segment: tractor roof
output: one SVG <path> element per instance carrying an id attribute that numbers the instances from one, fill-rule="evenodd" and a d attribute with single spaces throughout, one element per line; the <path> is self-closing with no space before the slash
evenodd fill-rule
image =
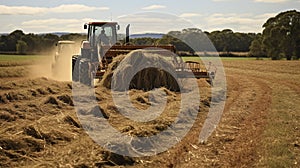
<path id="1" fill-rule="evenodd" d="M 115 22 L 89 22 L 88 25 L 116 25 L 119 23 Z"/>
<path id="2" fill-rule="evenodd" d="M 58 40 L 58 44 L 75 44 L 75 41 L 63 40 L 59 41 Z"/>

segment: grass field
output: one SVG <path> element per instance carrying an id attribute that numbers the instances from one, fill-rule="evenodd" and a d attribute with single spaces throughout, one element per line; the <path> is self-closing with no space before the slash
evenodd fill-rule
<path id="1" fill-rule="evenodd" d="M 10 55 L 0 54 L 0 62 L 7 61 L 30 61 L 38 59 L 43 55 Z"/>
<path id="2" fill-rule="evenodd" d="M 260 128 L 262 133 L 256 137 L 259 141 L 259 145 L 257 145 L 258 154 L 260 158 L 256 166 L 261 167 L 299 167 L 300 157 L 299 143 L 300 141 L 300 122 L 300 105 L 300 94 L 299 90 L 300 82 L 300 61 L 234 61 L 224 61 L 224 65 L 226 70 L 227 76 L 238 77 L 236 83 L 241 83 L 245 77 L 249 79 L 248 84 L 243 85 L 252 89 L 256 89 L 251 85 L 254 84 L 260 87 L 259 92 L 253 95 L 252 100 L 258 95 L 262 95 L 263 99 L 258 101 L 258 104 L 252 104 L 253 108 L 256 107 L 256 110 L 252 110 L 253 114 L 257 115 L 256 121 L 261 121 L 261 125 L 256 129 L 257 133 Z M 251 127 L 256 127 L 257 123 L 254 121 L 250 123 Z M 262 102 L 266 100 L 266 104 Z M 260 106 L 263 109 L 259 109 Z"/>
<path id="3" fill-rule="evenodd" d="M 36 63 L 46 57 L 45 55 L 6 55 L 0 54 L 0 67 L 18 66 L 27 65 L 31 65 Z"/>
<path id="4" fill-rule="evenodd" d="M 230 60 L 234 61 L 235 60 L 257 60 L 257 58 L 253 57 L 203 57 L 193 56 L 191 57 L 182 57 L 184 61 L 199 61 L 199 59 L 209 59 L 213 60 L 216 59 L 220 59 L 225 61 Z M 269 58 L 260 58 L 260 60 L 269 60 Z"/>
<path id="5" fill-rule="evenodd" d="M 9 77 L 24 77 L 29 75 L 32 70 L 32 68 L 29 68 L 32 66 L 39 63 L 47 57 L 48 56 L 42 55 L 5 55 L 1 54 L 0 57 L 0 77 L 4 78 Z"/>
<path id="6" fill-rule="evenodd" d="M 5 62 L 9 61 L 13 62 L 20 61 L 33 61 L 45 56 L 46 55 L 8 55 L 0 54 L 0 62 Z M 223 60 L 256 60 L 256 58 L 252 57 L 219 57 Z M 184 61 L 198 61 L 199 59 L 199 57 L 197 56 L 190 56 L 188 57 L 182 57 Z M 267 58 L 263 58 L 264 60 L 268 60 Z M 208 57 L 202 57 L 205 58 L 210 58 Z M 219 58 L 218 56 L 217 58 Z M 213 57 L 212 58 L 213 60 Z"/>

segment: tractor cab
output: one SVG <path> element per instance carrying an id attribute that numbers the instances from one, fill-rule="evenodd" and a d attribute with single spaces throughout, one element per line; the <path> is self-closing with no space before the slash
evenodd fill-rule
<path id="1" fill-rule="evenodd" d="M 88 29 L 88 41 L 90 42 L 90 46 L 93 48 L 97 47 L 98 44 L 105 45 L 113 45 L 116 43 L 117 39 L 117 29 L 119 29 L 119 24 L 118 26 L 117 22 L 91 22 L 89 23 L 84 25 L 84 29 Z"/>
<path id="2" fill-rule="evenodd" d="M 112 46 L 117 42 L 117 29 L 119 29 L 119 26 L 117 22 L 90 22 L 84 25 L 84 29 L 88 29 L 88 34 L 87 39 L 89 44 L 89 48 L 91 48 L 92 55 L 92 59 L 93 61 L 96 57 L 99 61 L 103 60 L 103 58 L 108 49 Z"/>

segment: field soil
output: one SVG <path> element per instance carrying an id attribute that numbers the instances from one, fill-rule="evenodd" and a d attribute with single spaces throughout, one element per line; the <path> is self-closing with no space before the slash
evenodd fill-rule
<path id="1" fill-rule="evenodd" d="M 50 78 L 44 73 L 39 76 L 36 67 L 40 66 L 24 64 L 0 63 L 0 94 L 0 167 L 299 167 L 300 161 L 300 65 L 299 61 L 230 60 L 222 62 L 225 67 L 227 82 L 227 96 L 226 103 L 222 118 L 217 128 L 205 143 L 199 143 L 199 134 L 208 112 L 210 105 L 210 85 L 203 79 L 198 80 L 201 93 L 200 109 L 196 121 L 189 133 L 176 145 L 165 152 L 153 156 L 138 158 L 123 157 L 107 151 L 93 141 L 84 129 L 78 119 L 72 94 L 72 81 L 57 81 Z M 156 134 L 165 129 L 174 121 L 179 109 L 180 95 L 165 88 L 159 88 L 166 93 L 168 102 L 166 110 L 156 119 L 150 122 L 143 123 L 135 122 L 121 116 L 112 100 L 109 89 L 98 85 L 95 90 L 96 100 L 104 118 L 115 128 L 124 134 L 135 136 L 148 136 Z M 149 93 L 139 90 L 130 90 L 130 99 L 134 106 L 140 109 L 147 109 L 149 105 Z M 86 114 L 95 115 L 93 106 Z M 34 67 L 34 73 L 30 68 Z"/>

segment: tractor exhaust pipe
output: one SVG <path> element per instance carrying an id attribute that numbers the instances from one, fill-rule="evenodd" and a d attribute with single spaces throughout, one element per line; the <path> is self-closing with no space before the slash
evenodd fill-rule
<path id="1" fill-rule="evenodd" d="M 125 44 L 128 44 L 130 39 L 129 38 L 129 31 L 130 25 L 129 23 L 126 27 L 126 31 Z"/>

